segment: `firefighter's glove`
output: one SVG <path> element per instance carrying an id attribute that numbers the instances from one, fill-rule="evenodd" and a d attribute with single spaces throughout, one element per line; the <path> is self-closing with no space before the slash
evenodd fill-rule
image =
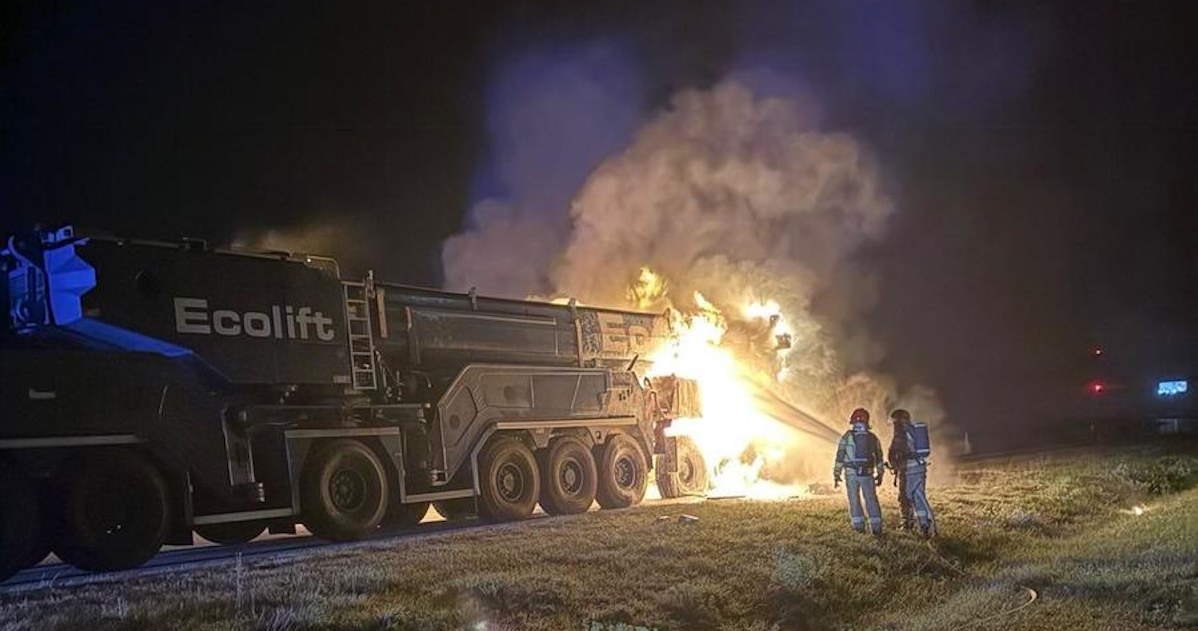
<path id="1" fill-rule="evenodd" d="M 881 486 L 883 482 L 884 474 L 881 472 L 876 476 L 875 481 L 875 485 L 877 486 Z"/>
<path id="2" fill-rule="evenodd" d="M 838 489 L 841 483 L 841 479 L 839 476 L 835 476 L 834 479 L 834 489 Z"/>

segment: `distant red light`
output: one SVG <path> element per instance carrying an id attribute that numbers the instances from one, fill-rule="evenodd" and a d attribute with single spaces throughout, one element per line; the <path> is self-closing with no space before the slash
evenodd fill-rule
<path id="1" fill-rule="evenodd" d="M 1103 349 L 1099 348 L 1095 348 L 1092 353 L 1096 356 L 1100 356 L 1104 353 Z"/>
<path id="2" fill-rule="evenodd" d="M 1092 393 L 1096 395 L 1102 394 L 1106 389 L 1106 385 L 1101 382 L 1094 382 L 1090 384 L 1089 388 Z"/>

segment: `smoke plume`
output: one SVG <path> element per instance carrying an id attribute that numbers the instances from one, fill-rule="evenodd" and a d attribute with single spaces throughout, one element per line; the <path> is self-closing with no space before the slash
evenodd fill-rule
<path id="1" fill-rule="evenodd" d="M 913 413 L 943 415 L 930 389 L 900 394 L 895 380 L 875 372 L 885 349 L 867 330 L 865 316 L 878 299 L 877 277 L 865 253 L 885 238 L 894 209 L 870 149 L 852 133 L 824 130 L 821 109 L 811 93 L 792 83 L 784 90 L 771 89 L 770 73 L 740 72 L 708 87 L 679 90 L 659 112 L 641 115 L 633 81 L 617 82 L 620 56 L 591 47 L 560 65 L 519 61 L 500 75 L 521 89 L 496 90 L 500 113 L 489 119 L 495 155 L 484 180 L 492 184 L 468 215 L 468 229 L 447 241 L 442 250 L 447 287 L 510 297 L 575 298 L 585 304 L 663 311 L 717 313 L 726 331 L 720 344 L 736 355 L 750 380 L 792 404 L 795 417 L 821 419 L 828 427 L 814 440 L 786 441 L 787 445 L 753 444 L 746 452 L 787 450 L 784 458 L 771 460 L 763 474 L 780 482 L 826 476 L 828 439 L 844 430 L 842 420 L 855 407 L 867 407 L 882 420 L 897 401 L 908 400 Z M 780 353 L 774 343 L 777 323 L 745 307 L 768 304 L 780 316 L 791 347 Z M 558 136 L 576 133 L 587 142 L 570 148 Z M 536 116 L 530 116 L 508 101 L 525 99 Z M 615 108 L 611 127 L 595 103 Z M 597 67 L 605 70 L 607 81 L 590 81 Z M 519 148 L 524 137 L 534 146 Z"/>
<path id="2" fill-rule="evenodd" d="M 812 309 L 814 301 L 824 295 L 841 296 L 832 303 L 855 306 L 839 312 L 837 322 L 852 322 L 872 301 L 868 283 L 858 283 L 853 257 L 863 244 L 881 239 L 894 206 L 880 189 L 877 173 L 864 147 L 849 134 L 820 132 L 803 116 L 806 108 L 794 99 L 756 96 L 739 82 L 727 81 L 707 90 L 687 90 L 677 95 L 668 110 L 644 126 L 626 150 L 604 162 L 585 183 L 571 206 L 572 230 L 550 273 L 554 291 L 596 304 L 617 303 L 641 266 L 648 266 L 672 281 L 674 299 L 685 299 L 698 290 L 726 314 L 737 315 L 744 303 L 775 300 L 795 330 L 792 369 L 823 377 L 842 369 L 843 358 L 833 351 L 837 343 Z"/>
<path id="3" fill-rule="evenodd" d="M 693 310 L 692 296 L 697 290 L 729 318 L 734 329 L 744 304 L 775 300 L 793 332 L 793 347 L 783 367 L 787 382 L 828 413 L 839 412 L 834 403 L 813 393 L 834 391 L 827 382 L 843 380 L 846 371 L 867 368 L 877 356 L 876 344 L 863 337 L 857 319 L 873 304 L 873 283 L 854 258 L 862 245 L 882 239 L 893 205 L 880 186 L 877 170 L 866 148 L 850 134 L 821 132 L 811 119 L 809 103 L 795 98 L 759 96 L 739 81 L 727 80 L 709 89 L 690 89 L 675 95 L 668 109 L 642 125 L 626 148 L 601 162 L 585 180 L 570 204 L 567 227 L 548 260 L 542 248 L 565 212 L 539 224 L 508 208 L 494 213 L 484 205 L 474 213 L 489 216 L 472 230 L 449 241 L 444 251 L 448 279 L 474 278 L 480 291 L 510 295 L 569 295 L 589 304 L 627 306 L 628 289 L 645 266 L 668 278 L 670 290 L 655 303 L 634 306 L 655 309 L 671 306 Z M 813 310 L 815 303 L 836 306 L 835 327 Z M 534 277 L 547 259 L 544 278 Z M 505 275 L 504 269 L 523 270 L 517 276 Z"/>
<path id="4" fill-rule="evenodd" d="M 489 86 L 487 123 L 491 157 L 475 180 L 475 204 L 466 217 L 467 231 L 449 238 L 443 246 L 444 287 L 461 292 L 475 287 L 484 292 L 518 297 L 549 292 L 548 270 L 570 232 L 568 208 L 571 199 L 600 162 L 626 144 L 640 122 L 640 88 L 630 61 L 613 42 L 597 42 L 563 49 L 525 51 L 499 66 Z"/>

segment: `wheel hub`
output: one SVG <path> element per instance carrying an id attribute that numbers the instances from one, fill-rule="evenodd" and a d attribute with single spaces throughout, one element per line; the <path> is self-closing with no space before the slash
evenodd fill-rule
<path id="1" fill-rule="evenodd" d="M 581 466 L 576 460 L 569 460 L 563 463 L 559 473 L 559 477 L 563 491 L 570 495 L 576 495 L 581 491 L 583 484 L 583 475 Z"/>
<path id="2" fill-rule="evenodd" d="M 366 483 L 364 479 L 358 472 L 348 469 L 340 469 L 332 476 L 329 483 L 331 500 L 337 509 L 348 512 L 355 510 L 364 503 L 366 494 Z"/>
<path id="3" fill-rule="evenodd" d="M 519 467 L 512 463 L 506 463 L 501 465 L 496 473 L 496 485 L 502 498 L 508 501 L 518 501 L 522 496 L 524 489 L 524 476 Z"/>
<path id="4" fill-rule="evenodd" d="M 678 473 L 680 481 L 686 484 L 692 483 L 694 478 L 694 467 L 692 462 L 688 459 L 683 459 L 679 466 Z"/>
<path id="5" fill-rule="evenodd" d="M 635 467 L 630 458 L 625 456 L 618 458 L 614 464 L 614 476 L 618 486 L 622 488 L 630 488 L 634 486 L 636 479 Z"/>
<path id="6" fill-rule="evenodd" d="M 121 537 L 129 531 L 128 527 L 130 516 L 138 514 L 138 508 L 136 490 L 131 490 L 128 495 L 115 495 L 102 489 L 94 489 L 94 492 L 90 492 L 84 508 L 87 520 L 94 526 L 95 530 L 109 537 Z"/>

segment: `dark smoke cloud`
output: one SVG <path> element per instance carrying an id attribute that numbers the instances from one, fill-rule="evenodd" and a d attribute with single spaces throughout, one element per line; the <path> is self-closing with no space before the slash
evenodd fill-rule
<path id="1" fill-rule="evenodd" d="M 731 12 L 690 12 L 687 3 L 638 9 L 638 18 L 601 24 L 585 37 L 620 39 L 620 64 L 599 64 L 612 71 L 596 86 L 594 46 L 562 50 L 560 46 L 530 47 L 526 42 L 494 70 L 488 121 L 493 146 L 482 180 L 510 182 L 480 188 L 468 230 L 450 239 L 442 250 L 448 286 L 516 296 L 568 294 L 593 303 L 620 304 L 640 265 L 648 265 L 670 278 L 672 300 L 685 302 L 690 291 L 699 290 L 725 310 L 751 299 L 777 299 L 796 327 L 796 350 L 789 355 L 796 389 L 835 391 L 824 380 L 835 374 L 854 383 L 852 396 L 870 398 L 858 385 L 872 383 L 883 407 L 900 398 L 936 402 L 931 390 L 914 384 L 927 376 L 878 377 L 889 348 L 874 331 L 877 305 L 888 294 L 889 268 L 901 247 L 887 245 L 888 226 L 903 219 L 905 191 L 922 186 L 905 159 L 920 150 L 919 128 L 984 124 L 1010 116 L 1009 109 L 1025 92 L 1040 52 L 1039 23 L 1023 9 L 996 9 L 961 3 L 751 3 Z M 540 140 L 548 131 L 591 140 L 573 148 L 577 158 L 555 173 L 563 155 Z M 535 200 L 501 173 L 533 176 L 519 180 L 535 190 L 553 191 Z M 820 408 L 841 412 L 847 401 L 844 391 L 826 396 Z M 714 44 L 706 50 L 681 35 L 688 31 L 707 33 Z M 925 417 L 937 420 L 945 415 L 939 403 L 928 403 Z M 687 63 L 665 63 L 678 50 Z M 541 107 L 547 99 L 564 104 L 561 108 Z"/>
<path id="2" fill-rule="evenodd" d="M 450 238 L 443 247 L 445 287 L 459 291 L 477 287 L 482 291 L 521 296 L 548 290 L 547 271 L 569 230 L 569 201 L 601 160 L 624 146 L 640 122 L 641 90 L 634 63 L 611 41 L 595 41 L 579 45 L 541 50 L 525 50 L 498 64 L 488 88 L 487 127 L 491 157 L 476 179 L 476 202 L 467 215 L 468 231 Z"/>
<path id="3" fill-rule="evenodd" d="M 774 301 L 780 307 L 795 344 L 784 362 L 784 392 L 826 416 L 840 415 L 843 404 L 830 396 L 852 367 L 881 352 L 858 326 L 858 339 L 840 341 L 811 308 L 815 296 L 832 293 L 854 295 L 835 301 L 846 323 L 860 320 L 860 311 L 872 306 L 873 287 L 856 261 L 856 253 L 866 243 L 883 239 L 893 205 L 880 186 L 876 166 L 867 149 L 850 134 L 821 132 L 810 119 L 810 100 L 760 96 L 733 79 L 706 89 L 684 90 L 676 95 L 668 108 L 643 122 L 627 145 L 594 166 L 568 206 L 545 210 L 485 202 L 474 209 L 475 227 L 445 244 L 446 277 L 484 279 L 489 284 L 476 284 L 482 291 L 518 296 L 543 292 L 575 297 L 589 304 L 625 306 L 629 288 L 644 265 L 664 275 L 672 287 L 657 307 L 674 306 L 690 312 L 698 306 L 691 297 L 697 291 L 718 307 L 733 329 L 753 337 L 754 324 L 742 309 L 752 302 Z M 870 396 L 883 406 L 893 391 L 889 383 L 856 373 L 854 383 L 872 385 Z M 778 365 L 763 372 L 773 378 Z"/>
<path id="4" fill-rule="evenodd" d="M 1000 119 L 1012 104 L 1026 96 L 1036 65 L 1044 50 L 1045 20 L 1033 6 L 994 6 L 965 2 L 887 2 L 883 0 L 865 0 L 856 2 L 750 3 L 744 11 L 742 47 L 733 66 L 756 70 L 763 81 L 755 87 L 804 85 L 814 88 L 836 119 L 854 118 L 873 127 L 909 126 L 920 121 L 959 124 Z"/>

